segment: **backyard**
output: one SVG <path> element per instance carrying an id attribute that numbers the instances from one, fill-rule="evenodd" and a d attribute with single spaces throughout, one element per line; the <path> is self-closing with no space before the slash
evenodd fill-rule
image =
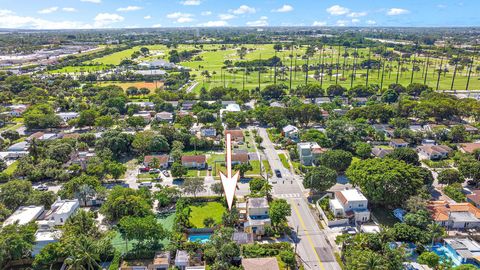
<path id="1" fill-rule="evenodd" d="M 225 213 L 226 209 L 224 205 L 219 202 L 207 202 L 205 203 L 196 203 L 190 206 L 191 210 L 190 222 L 194 228 L 204 228 L 204 220 L 209 217 L 213 218 L 216 224 L 221 223 L 223 213 Z"/>

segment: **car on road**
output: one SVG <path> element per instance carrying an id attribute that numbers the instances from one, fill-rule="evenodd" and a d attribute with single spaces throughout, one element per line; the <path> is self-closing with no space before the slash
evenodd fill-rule
<path id="1" fill-rule="evenodd" d="M 139 184 L 139 188 L 145 187 L 146 188 L 151 189 L 153 186 L 152 182 L 142 182 Z"/>
<path id="2" fill-rule="evenodd" d="M 168 171 L 167 170 L 163 170 L 162 173 L 165 177 L 169 177 L 170 175 Z"/>
<path id="3" fill-rule="evenodd" d="M 41 191 L 48 191 L 48 187 L 44 184 L 41 184 L 33 188 L 36 190 Z"/>
<path id="4" fill-rule="evenodd" d="M 161 172 L 160 169 L 151 169 L 149 172 L 150 174 L 159 173 Z"/>
<path id="5" fill-rule="evenodd" d="M 274 171 L 277 178 L 282 178 L 282 175 L 279 169 L 278 169 L 274 170 Z"/>

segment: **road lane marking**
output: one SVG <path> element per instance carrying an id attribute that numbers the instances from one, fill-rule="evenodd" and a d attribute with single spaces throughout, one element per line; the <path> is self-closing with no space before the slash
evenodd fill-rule
<path id="1" fill-rule="evenodd" d="M 296 214 L 300 221 L 301 226 L 305 232 L 305 234 L 310 245 L 313 250 L 314 251 L 318 261 L 321 269 L 324 270 L 326 270 L 325 269 L 319 255 L 316 250 L 312 240 L 307 230 L 304 222 L 303 219 L 300 214 L 296 204 L 295 202 L 292 202 L 293 207 Z"/>

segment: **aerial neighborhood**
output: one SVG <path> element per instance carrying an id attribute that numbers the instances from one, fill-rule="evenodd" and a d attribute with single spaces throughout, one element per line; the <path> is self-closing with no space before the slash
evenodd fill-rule
<path id="1" fill-rule="evenodd" d="M 259 27 L 238 28 L 167 28 L 37 31 L 6 30 L 0 36 L 0 269 L 217 270 L 277 270 L 298 269 L 333 270 L 480 270 L 480 60 L 478 52 L 479 29 L 433 28 L 385 28 Z M 229 166 L 239 177 L 231 210 L 220 174 L 227 174 Z M 260 11 L 245 5 L 220 16 L 231 19 Z M 330 7 L 332 16 L 363 17 L 338 5 Z M 195 20 L 193 14 L 169 14 L 176 21 Z M 182 5 L 195 7 L 203 1 L 183 1 Z M 102 1 L 88 1 L 84 5 L 103 5 Z M 142 10 L 131 6 L 118 12 Z M 227 148 L 227 136 L 231 141 L 231 155 Z M 0 15 L 14 16 L 1 10 Z"/>

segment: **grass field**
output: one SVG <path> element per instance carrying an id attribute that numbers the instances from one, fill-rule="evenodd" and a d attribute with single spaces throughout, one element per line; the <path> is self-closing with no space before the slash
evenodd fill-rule
<path id="1" fill-rule="evenodd" d="M 108 69 L 109 68 L 105 65 L 99 64 L 101 65 L 90 65 L 74 66 L 70 66 L 64 67 L 60 69 L 50 71 L 48 72 L 52 74 L 65 73 L 80 73 L 84 72 L 87 73 L 101 71 Z"/>
<path id="2" fill-rule="evenodd" d="M 19 162 L 18 161 L 14 161 L 11 165 L 6 168 L 3 172 L 4 173 L 8 175 L 13 175 L 13 174 L 18 166 Z"/>
<path id="3" fill-rule="evenodd" d="M 143 88 L 147 88 L 150 90 L 150 94 L 154 94 L 155 89 L 164 87 L 163 86 L 163 82 L 159 81 L 156 81 L 152 82 L 103 82 L 97 83 L 97 85 L 104 86 L 111 85 L 115 85 L 120 87 L 125 90 L 129 88 L 130 87 L 137 87 L 138 89 Z"/>
<path id="4" fill-rule="evenodd" d="M 127 247 L 125 241 L 121 236 L 121 234 L 117 231 L 113 231 L 115 232 L 115 236 L 113 238 L 111 242 L 114 248 L 118 251 L 122 253 L 126 252 L 128 248 L 130 252 L 136 243 L 136 241 L 129 241 Z M 157 217 L 158 222 L 162 223 L 163 228 L 169 231 L 171 231 L 172 230 L 175 218 L 175 214 L 174 213 L 166 216 L 161 216 Z M 161 242 L 166 247 L 169 243 L 168 239 L 166 239 Z"/>
<path id="5" fill-rule="evenodd" d="M 132 54 L 136 51 L 139 51 L 141 47 L 147 47 L 151 52 L 155 54 L 155 52 L 159 50 L 163 52 L 166 48 L 166 46 L 162 45 L 151 45 L 149 46 L 137 46 L 130 49 L 125 50 L 108 55 L 98 58 L 92 60 L 88 63 L 96 63 L 106 65 L 119 65 L 122 60 L 126 59 L 130 59 Z"/>
<path id="6" fill-rule="evenodd" d="M 218 225 L 221 221 L 222 216 L 226 209 L 222 204 L 218 202 L 208 202 L 206 203 L 201 203 L 191 206 L 191 214 L 190 221 L 195 228 L 205 228 L 203 222 L 205 218 L 210 217 L 214 219 Z"/>
<path id="7" fill-rule="evenodd" d="M 285 154 L 281 153 L 282 154 L 278 154 L 279 157 L 281 161 L 283 166 L 287 169 L 290 169 L 290 166 L 288 162 L 287 158 Z"/>

